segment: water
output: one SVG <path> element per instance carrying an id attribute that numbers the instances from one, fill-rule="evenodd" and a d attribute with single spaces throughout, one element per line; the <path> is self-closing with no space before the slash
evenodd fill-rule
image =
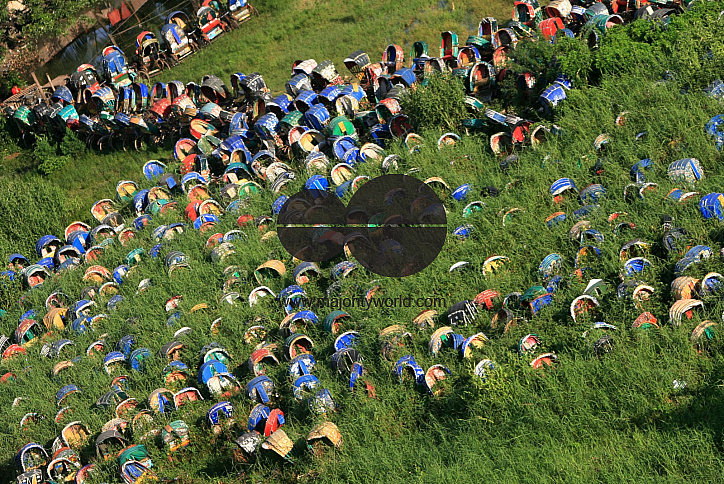
<path id="1" fill-rule="evenodd" d="M 113 44 L 106 29 L 111 29 L 109 24 L 105 28 L 99 27 L 79 36 L 64 48 L 46 64 L 38 68 L 35 72 L 41 83 L 46 79 L 46 73 L 52 78 L 72 73 L 79 65 L 86 63 L 94 64 L 99 69 L 102 49 Z M 125 53 L 128 63 L 132 62 L 134 57 L 136 36 L 146 30 L 153 32 L 160 39 L 160 31 L 165 22 L 165 18 L 174 11 L 181 10 L 187 13 L 191 19 L 195 18 L 190 1 L 183 1 L 163 0 L 158 2 L 148 1 L 133 15 L 122 24 L 118 32 L 110 30 L 120 49 Z M 136 17 L 142 21 L 139 28 Z"/>
<path id="2" fill-rule="evenodd" d="M 52 78 L 61 75 L 68 74 L 81 64 L 86 63 L 98 65 L 100 59 L 95 57 L 98 52 L 105 46 L 111 43 L 107 33 L 103 29 L 99 28 L 86 34 L 81 35 L 63 49 L 53 58 L 47 63 L 35 71 L 39 80 L 45 80 L 46 73 Z"/>

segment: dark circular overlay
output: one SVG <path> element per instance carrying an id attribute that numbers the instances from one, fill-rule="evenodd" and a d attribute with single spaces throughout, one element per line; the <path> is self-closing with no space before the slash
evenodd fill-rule
<path id="1" fill-rule="evenodd" d="M 345 246 L 358 262 L 371 272 L 388 277 L 404 277 L 417 273 L 430 265 L 441 251 L 447 234 L 447 220 L 442 202 L 432 189 L 420 180 L 409 176 L 395 174 L 379 176 L 368 181 L 355 192 L 347 206 L 333 193 L 323 190 L 305 189 L 293 195 L 286 201 L 277 217 L 277 233 L 284 248 L 293 256 L 304 261 L 319 262 L 331 259 L 343 252 Z"/>

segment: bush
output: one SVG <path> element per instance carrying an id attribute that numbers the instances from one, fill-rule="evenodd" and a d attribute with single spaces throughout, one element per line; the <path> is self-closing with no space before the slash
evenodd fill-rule
<path id="1" fill-rule="evenodd" d="M 585 42 L 578 39 L 572 39 L 567 37 L 563 37 L 556 42 L 556 59 L 560 66 L 560 71 L 570 77 L 573 81 L 575 85 L 582 85 L 588 82 L 592 76 L 594 56 L 594 52 L 590 50 Z"/>
<path id="2" fill-rule="evenodd" d="M 616 27 L 609 30 L 604 37 L 595 56 L 595 65 L 603 74 L 624 75 L 652 76 L 659 77 L 662 70 L 659 66 L 659 62 L 653 46 L 649 43 L 633 41 L 627 28 Z"/>
<path id="3" fill-rule="evenodd" d="M 670 64 L 669 69 L 675 72 L 682 84 L 697 89 L 702 89 L 714 80 L 721 77 L 724 70 L 724 44 L 721 37 L 721 23 L 718 19 L 721 6 L 720 2 L 697 2 L 686 15 L 673 16 L 665 29 L 656 37 L 655 46 L 660 52 L 659 58 L 664 59 Z"/>
<path id="4" fill-rule="evenodd" d="M 45 175 L 50 175 L 63 167 L 67 164 L 69 158 L 66 155 L 58 156 L 56 148 L 44 137 L 38 137 L 35 143 L 35 146 L 33 154 L 38 170 Z"/>
<path id="5" fill-rule="evenodd" d="M 24 87 L 27 85 L 26 81 L 22 78 L 18 72 L 13 70 L 9 70 L 0 76 L 0 96 L 2 96 L 2 99 L 6 99 L 12 95 L 12 90 L 13 86 Z M 4 53 L 0 52 L 0 55 L 4 55 Z"/>
<path id="6" fill-rule="evenodd" d="M 408 115 L 413 126 L 418 131 L 423 131 L 429 129 L 444 129 L 450 131 L 459 130 L 463 119 L 469 117 L 466 110 L 465 100 L 466 94 L 465 89 L 461 81 L 449 75 L 433 75 L 426 86 L 420 86 L 401 99 L 403 111 Z"/>
<path id="7" fill-rule="evenodd" d="M 77 159 L 86 152 L 86 146 L 84 142 L 78 138 L 77 134 L 66 127 L 66 132 L 59 146 L 62 155 L 66 156 L 73 159 Z"/>
<path id="8" fill-rule="evenodd" d="M 528 71 L 532 73 L 536 76 L 536 82 L 546 87 L 557 75 L 554 69 L 548 69 L 555 61 L 557 49 L 555 45 L 548 42 L 543 42 L 527 38 L 520 41 L 516 49 L 513 64 L 513 72 L 523 72 Z"/>
<path id="9" fill-rule="evenodd" d="M 14 122 L 13 122 L 4 115 L 0 114 L 0 152 L 5 154 L 19 151 L 20 149 L 17 143 L 22 135 Z"/>

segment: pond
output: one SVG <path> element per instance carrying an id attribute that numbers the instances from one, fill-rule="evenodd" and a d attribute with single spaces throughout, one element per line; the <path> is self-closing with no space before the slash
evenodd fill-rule
<path id="1" fill-rule="evenodd" d="M 127 59 L 131 63 L 135 50 L 135 40 L 137 35 L 146 30 L 153 31 L 160 40 L 160 31 L 165 22 L 166 17 L 174 11 L 181 10 L 193 17 L 193 7 L 190 1 L 165 0 L 157 2 L 149 1 L 144 4 L 129 18 L 120 24 L 118 29 L 111 29 L 110 24 L 93 29 L 81 35 L 75 39 L 44 65 L 35 70 L 36 75 L 42 83 L 47 73 L 51 78 L 72 73 L 80 64 L 89 63 L 99 68 L 103 48 L 113 44 L 108 31 L 126 55 Z M 141 20 L 141 27 L 137 21 Z"/>

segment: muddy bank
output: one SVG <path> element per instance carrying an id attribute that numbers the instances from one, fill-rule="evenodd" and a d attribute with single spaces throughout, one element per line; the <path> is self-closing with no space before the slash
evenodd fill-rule
<path id="1" fill-rule="evenodd" d="M 65 47 L 78 37 L 87 33 L 97 26 L 98 21 L 106 23 L 109 9 L 86 11 L 75 24 L 70 27 L 65 35 L 49 39 L 39 45 L 31 46 L 26 44 L 16 49 L 8 50 L 0 65 L 0 71 L 12 70 L 21 74 L 26 80 L 30 81 L 31 73 L 34 69 L 46 63 Z"/>
<path id="2" fill-rule="evenodd" d="M 113 10 L 106 6 L 100 6 L 82 13 L 76 23 L 70 26 L 64 35 L 42 40 L 39 45 L 32 45 L 26 44 L 16 49 L 8 50 L 0 65 L 0 72 L 11 70 L 19 73 L 30 82 L 32 72 L 43 66 L 57 55 L 65 48 L 77 39 L 91 33 L 102 25 L 110 29 L 109 13 Z M 148 0 L 124 0 L 132 12 L 136 12 Z M 129 21 L 133 21 L 133 15 Z"/>

